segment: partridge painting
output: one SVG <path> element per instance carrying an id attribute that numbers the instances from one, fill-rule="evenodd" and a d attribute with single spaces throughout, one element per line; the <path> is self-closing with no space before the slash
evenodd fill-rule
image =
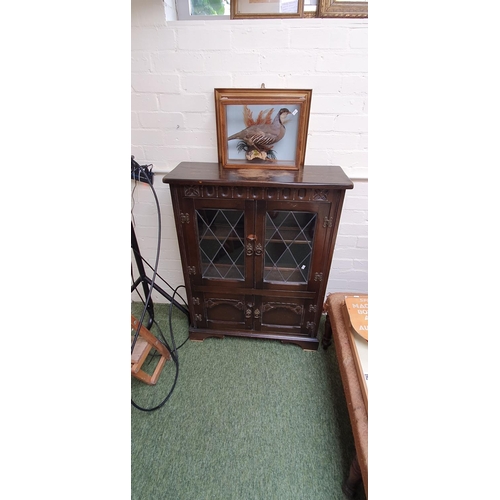
<path id="1" fill-rule="evenodd" d="M 276 156 L 273 150 L 273 146 L 284 137 L 286 130 L 284 123 L 285 118 L 292 113 L 286 108 L 281 108 L 272 120 L 272 115 L 274 108 L 268 110 L 260 111 L 258 117 L 254 121 L 252 111 L 245 105 L 243 109 L 245 129 L 228 137 L 228 141 L 236 139 L 240 141 L 237 146 L 239 152 L 243 150 L 248 161 L 257 158 L 265 160 L 269 159 L 274 160 Z"/>

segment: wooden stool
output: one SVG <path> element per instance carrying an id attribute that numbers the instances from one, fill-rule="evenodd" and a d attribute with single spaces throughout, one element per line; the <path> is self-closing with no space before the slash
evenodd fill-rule
<path id="1" fill-rule="evenodd" d="M 164 366 L 166 361 L 171 359 L 168 349 L 145 327 L 142 324 L 138 336 L 131 358 L 131 374 L 135 377 L 149 385 L 155 385 Z M 152 348 L 154 348 L 162 355 L 152 375 L 148 374 L 142 370 L 142 366 Z M 132 331 L 135 335 L 139 322 L 132 314 L 131 319 L 131 325 Z M 132 343 L 134 338 L 132 334 Z"/>

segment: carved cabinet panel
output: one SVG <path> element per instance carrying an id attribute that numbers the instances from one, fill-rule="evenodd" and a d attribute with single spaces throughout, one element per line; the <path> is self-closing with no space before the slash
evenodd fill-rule
<path id="1" fill-rule="evenodd" d="M 170 186 L 190 313 L 190 339 L 201 339 L 211 336 L 234 335 L 294 342 L 308 349 L 318 349 L 317 333 L 345 191 L 353 185 L 339 167 L 305 167 L 303 172 L 232 171 L 228 173 L 220 170 L 217 164 L 183 162 L 162 180 Z"/>
<path id="2" fill-rule="evenodd" d="M 199 299 L 199 305 L 194 308 L 198 314 L 194 322 L 196 328 L 214 330 L 252 330 L 252 315 L 251 306 L 252 296 L 236 293 L 223 293 L 197 292 L 196 295 Z"/>

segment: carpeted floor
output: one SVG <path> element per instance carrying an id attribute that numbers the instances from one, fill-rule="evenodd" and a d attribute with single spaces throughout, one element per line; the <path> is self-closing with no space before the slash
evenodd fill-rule
<path id="1" fill-rule="evenodd" d="M 278 342 L 226 337 L 222 339 L 208 339 L 203 342 L 188 341 L 179 350 L 179 371 L 177 383 L 169 400 L 157 411 L 145 412 L 132 407 L 131 416 L 132 500 L 343 500 L 341 487 L 354 454 L 354 444 L 338 367 L 332 345 L 328 351 L 307 352 L 296 346 Z M 132 401 L 142 408 L 156 407 L 168 394 L 175 378 L 175 362 L 168 361 L 156 386 L 152 387 L 132 378 Z M 181 345 L 187 337 L 187 318 L 173 307 L 172 322 L 176 345 Z M 169 305 L 155 305 L 155 316 L 170 346 L 168 319 Z M 142 305 L 133 303 L 131 312 L 139 317 Z M 364 500 L 365 496 L 361 485 L 355 499 Z M 154 369 L 155 359 L 145 370 Z M 319 329 L 323 334 L 324 318 Z"/>

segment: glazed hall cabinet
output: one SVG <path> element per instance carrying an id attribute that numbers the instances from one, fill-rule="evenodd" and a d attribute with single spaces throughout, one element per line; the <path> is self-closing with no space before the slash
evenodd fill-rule
<path id="1" fill-rule="evenodd" d="M 182 162 L 162 179 L 170 188 L 190 315 L 189 335 L 191 340 L 202 340 L 208 337 L 238 336 L 277 340 L 298 344 L 304 349 L 315 350 L 318 346 L 317 333 L 346 189 L 351 189 L 353 184 L 339 166 L 306 166 L 300 171 L 245 169 L 223 169 L 216 163 Z"/>

